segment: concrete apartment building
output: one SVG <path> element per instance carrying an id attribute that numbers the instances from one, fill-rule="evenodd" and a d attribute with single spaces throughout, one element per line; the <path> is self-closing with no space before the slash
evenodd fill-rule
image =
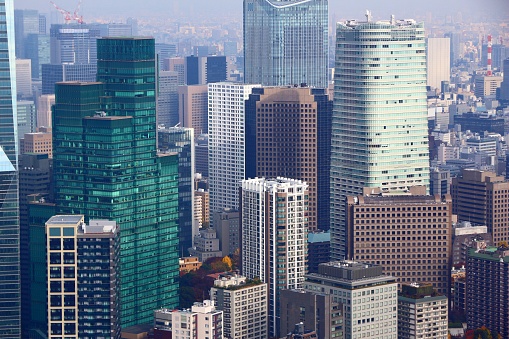
<path id="1" fill-rule="evenodd" d="M 462 175 L 453 179 L 451 191 L 453 200 L 453 214 L 457 215 L 459 221 L 468 221 L 475 225 L 486 225 L 493 238 L 493 243 L 497 244 L 501 241 L 509 241 L 509 210 L 506 208 L 509 201 L 509 182 L 506 182 L 504 176 L 498 176 L 492 172 L 483 171 L 472 169 L 463 169 Z"/>
<path id="2" fill-rule="evenodd" d="M 223 330 L 224 338 L 235 339 L 267 339 L 268 320 L 267 313 L 268 302 L 267 297 L 267 284 L 257 280 L 247 280 L 246 277 L 235 274 L 226 273 L 219 276 L 210 292 L 210 297 L 215 303 L 217 309 L 223 311 Z"/>
<path id="3" fill-rule="evenodd" d="M 447 295 L 449 287 L 449 278 L 452 240 L 452 202 L 450 196 L 427 196 L 424 186 L 410 187 L 409 193 L 402 195 L 383 195 L 376 189 L 365 189 L 365 195 L 347 197 L 347 213 L 348 257 L 360 262 L 375 263 L 382 266 L 385 272 L 397 278 L 399 283 L 424 282 L 432 283 L 439 292 Z"/>
<path id="4" fill-rule="evenodd" d="M 344 321 L 343 339 L 365 338 L 376 339 L 398 339 L 397 310 L 397 291 L 398 287 L 395 278 L 384 274 L 382 266 L 351 261 L 335 261 L 319 265 L 319 272 L 306 275 L 306 280 L 303 288 L 308 291 L 326 293 L 332 295 L 335 302 L 343 303 Z"/>
<path id="5" fill-rule="evenodd" d="M 448 339 L 448 298 L 437 293 L 431 284 L 415 284 L 403 284 L 402 289 L 398 297 L 398 339 L 422 339 L 426 338 L 443 339 Z"/>

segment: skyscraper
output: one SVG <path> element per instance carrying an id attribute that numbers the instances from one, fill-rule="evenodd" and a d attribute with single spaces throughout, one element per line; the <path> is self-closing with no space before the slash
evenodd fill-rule
<path id="1" fill-rule="evenodd" d="M 440 90 L 442 81 L 450 81 L 450 38 L 427 38 L 427 85 L 432 88 Z"/>
<path id="2" fill-rule="evenodd" d="M 166 127 L 172 127 L 178 124 L 179 120 L 178 93 L 177 94 L 178 82 L 178 73 L 170 71 L 160 71 L 158 75 L 157 108 L 157 123 L 165 126 Z"/>
<path id="3" fill-rule="evenodd" d="M 265 86 L 274 86 L 291 85 L 305 83 L 310 86 L 321 88 L 328 88 L 328 0 L 244 0 L 244 47 L 245 83 L 260 83 Z"/>
<path id="4" fill-rule="evenodd" d="M 20 246 L 18 182 L 18 149 L 17 126 L 15 56 L 14 31 L 14 12 L 12 0 L 0 0 L 0 37 L 3 42 L 0 46 L 0 62 L 1 66 L 0 79 L 0 119 L 2 123 L 0 134 L 0 211 L 1 218 L 0 227 L 1 238 L 0 243 L 0 283 L 2 287 L 0 307 L 0 337 L 8 339 L 13 338 L 19 339 L 21 337 L 20 318 Z"/>
<path id="5" fill-rule="evenodd" d="M 240 182 L 245 179 L 245 102 L 253 88 L 258 86 L 228 83 L 209 84 L 208 91 L 209 114 L 208 120 L 209 137 L 208 141 L 209 153 L 210 205 L 211 219 L 213 213 L 227 208 L 234 209 L 238 208 Z"/>
<path id="6" fill-rule="evenodd" d="M 363 187 L 381 187 L 384 193 L 404 192 L 411 185 L 429 185 L 429 165 L 427 123 L 426 82 L 426 50 L 423 24 L 410 20 L 372 22 L 369 11 L 367 22 L 348 21 L 337 25 L 335 93 L 332 123 L 331 180 L 331 255 L 333 259 L 345 258 L 346 243 L 345 196 L 362 194 Z"/>
<path id="7" fill-rule="evenodd" d="M 280 308 L 279 301 L 281 290 L 302 288 L 307 267 L 307 236 L 308 222 L 306 216 L 308 201 L 308 187 L 306 183 L 299 180 L 283 178 L 279 177 L 275 179 L 251 179 L 242 181 L 241 200 L 241 240 L 242 274 L 251 279 L 257 278 L 268 284 L 268 295 L 269 305 L 268 310 L 269 336 L 274 337 L 279 335 L 279 314 Z"/>
<path id="8" fill-rule="evenodd" d="M 121 280 L 120 293 L 122 327 L 151 322 L 154 308 L 178 306 L 178 156 L 174 154 L 157 154 L 156 143 L 155 63 L 154 40 L 149 38 L 107 38 L 98 40 L 98 80 L 104 83 L 60 83 L 56 85 L 56 101 L 53 114 L 54 162 L 57 214 L 83 214 L 88 218 L 98 218 L 116 221 L 121 230 L 120 267 Z"/>

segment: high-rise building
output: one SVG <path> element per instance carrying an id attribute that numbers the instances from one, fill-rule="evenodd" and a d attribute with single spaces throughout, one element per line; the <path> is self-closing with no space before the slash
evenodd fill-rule
<path id="1" fill-rule="evenodd" d="M 50 95 L 55 93 L 55 84 L 59 82 L 70 81 L 91 82 L 95 81 L 97 74 L 97 64 L 93 63 L 79 64 L 69 64 L 43 64 L 41 69 L 42 77 L 42 95 Z"/>
<path id="2" fill-rule="evenodd" d="M 195 173 L 200 173 L 202 177 L 209 178 L 209 154 L 208 141 L 209 139 L 208 134 L 202 134 L 197 137 L 195 147 Z"/>
<path id="3" fill-rule="evenodd" d="M 503 61 L 503 80 L 500 86 L 500 94 L 498 99 L 505 103 L 509 103 L 509 58 L 508 58 L 504 60 Z"/>
<path id="4" fill-rule="evenodd" d="M 15 43 L 15 52 L 16 58 L 26 58 L 25 50 L 26 44 L 26 39 L 29 34 L 39 34 L 39 14 L 37 10 L 24 10 L 16 9 L 14 12 Z"/>
<path id="5" fill-rule="evenodd" d="M 452 204 L 450 196 L 426 196 L 425 187 L 411 187 L 409 194 L 403 195 L 393 195 L 382 196 L 380 190 L 369 188 L 365 190 L 363 195 L 347 197 L 347 211 L 348 257 L 360 262 L 374 263 L 383 267 L 385 271 L 397 278 L 399 283 L 425 282 L 432 283 L 440 293 L 447 295 L 449 290 L 451 250 L 452 244 Z"/>
<path id="6" fill-rule="evenodd" d="M 427 38 L 427 54 L 426 52 L 427 59 L 427 85 L 435 89 L 441 89 L 441 81 L 450 81 L 450 38 Z"/>
<path id="7" fill-rule="evenodd" d="M 457 32 L 449 32 L 444 35 L 445 37 L 450 39 L 450 56 L 451 68 L 462 56 L 463 58 L 464 47 L 462 44 L 460 32 L 456 33 Z"/>
<path id="8" fill-rule="evenodd" d="M 18 128 L 18 136 L 20 139 L 23 138 L 26 133 L 32 133 L 36 131 L 36 122 L 37 114 L 35 105 L 34 101 L 23 100 L 17 102 L 17 114 L 18 120 L 17 124 Z M 24 149 L 20 146 L 20 150 Z"/>
<path id="9" fill-rule="evenodd" d="M 186 86 L 179 86 L 177 90 L 178 94 L 178 120 L 182 127 L 194 128 L 196 138 L 200 135 L 208 133 L 208 89 L 207 85 L 188 85 Z"/>
<path id="10" fill-rule="evenodd" d="M 210 186 L 210 213 L 226 208 L 235 209 L 239 207 L 239 190 L 241 181 L 245 179 L 245 102 L 255 85 L 250 85 L 227 83 L 208 84 L 208 103 L 209 107 L 208 124 L 209 133 L 208 146 L 209 153 L 208 158 Z"/>
<path id="11" fill-rule="evenodd" d="M 210 223 L 210 196 L 209 192 L 203 189 L 199 189 L 195 191 L 195 218 L 198 222 L 200 228 L 204 227 L 208 227 Z"/>
<path id="12" fill-rule="evenodd" d="M 177 152 L 179 157 L 178 168 L 178 192 L 179 202 L 178 206 L 179 214 L 179 220 L 178 220 L 180 244 L 179 245 L 179 252 L 180 256 L 186 256 L 188 248 L 192 247 L 194 236 L 198 234 L 198 224 L 195 222 L 193 213 L 194 209 L 194 157 L 194 131 L 192 128 L 172 127 L 171 128 L 161 129 L 158 130 L 158 148 L 163 152 L 168 153 Z"/>
<path id="13" fill-rule="evenodd" d="M 334 300 L 333 295 L 316 291 L 312 292 L 301 289 L 297 290 L 289 290 L 281 290 L 281 321 L 280 338 L 284 338 L 287 334 L 292 332 L 296 324 L 301 324 L 307 330 L 316 332 L 316 337 L 310 337 L 319 339 L 334 338 L 344 338 L 343 333 L 343 327 L 344 323 L 343 314 L 343 304 Z"/>
<path id="14" fill-rule="evenodd" d="M 509 247 L 487 247 L 479 249 L 474 248 L 470 249 L 467 262 L 466 285 L 466 311 L 468 327 L 474 329 L 485 326 L 491 330 L 496 331 L 504 338 L 509 338 Z"/>
<path id="15" fill-rule="evenodd" d="M 44 94 L 38 97 L 37 104 L 37 127 L 50 127 L 51 129 L 52 123 L 52 117 L 51 108 L 53 104 L 54 106 L 55 100 L 55 94 Z"/>
<path id="16" fill-rule="evenodd" d="M 178 87 L 178 73 L 170 71 L 160 71 L 158 77 L 157 106 L 157 121 L 158 125 L 163 125 L 166 127 L 172 127 L 177 125 L 179 121 L 179 106 L 177 89 Z"/>
<path id="17" fill-rule="evenodd" d="M 492 96 L 496 95 L 498 87 L 500 88 L 503 80 L 503 76 L 481 76 L 483 75 L 475 77 L 474 85 L 475 87 L 474 92 L 475 96 L 479 98 L 483 98 L 486 96 Z"/>
<path id="18" fill-rule="evenodd" d="M 222 252 L 222 256 L 228 256 L 233 254 L 240 249 L 240 217 L 239 210 L 224 209 L 223 211 L 216 211 L 213 215 L 213 223 L 219 240 L 220 248 Z"/>
<path id="19" fill-rule="evenodd" d="M 42 64 L 46 64 L 50 63 L 50 36 L 46 34 L 29 34 L 25 40 L 25 55 L 27 59 L 31 59 L 32 73 L 32 78 L 37 79 L 41 79 L 42 69 Z"/>
<path id="20" fill-rule="evenodd" d="M 318 223 L 319 211 L 326 214 L 329 209 L 330 195 L 329 185 L 330 177 L 330 168 L 327 162 L 319 162 L 323 159 L 330 159 L 330 125 L 332 114 L 332 101 L 328 99 L 327 90 L 304 87 L 265 87 L 252 89 L 252 93 L 246 103 L 245 117 L 246 121 L 246 155 L 246 178 L 264 177 L 268 178 L 280 176 L 302 180 L 308 184 L 309 206 L 307 215 L 309 231 L 314 231 L 318 228 L 329 229 L 329 222 L 322 216 L 321 220 L 322 224 Z"/>
<path id="21" fill-rule="evenodd" d="M 178 56 L 177 55 L 177 47 L 175 44 L 159 43 L 156 42 L 155 47 L 156 54 L 158 62 L 159 68 L 160 70 L 169 71 L 171 70 L 169 69 L 165 69 L 164 62 L 165 59 L 167 59 Z M 117 36 L 121 36 L 119 35 L 114 35 Z"/>
<path id="22" fill-rule="evenodd" d="M 56 215 L 46 222 L 47 247 L 48 338 L 81 338 L 85 339 L 102 338 L 120 339 L 118 290 L 119 279 L 118 274 L 120 240 L 117 226 L 114 221 L 98 220 L 91 220 L 89 225 L 85 224 L 83 215 Z"/>
<path id="23" fill-rule="evenodd" d="M 335 94 L 332 124 L 331 171 L 331 254 L 333 259 L 344 259 L 347 252 L 347 233 L 345 215 L 345 196 L 361 194 L 364 187 L 381 187 L 384 192 L 402 192 L 412 185 L 429 185 L 429 169 L 426 85 L 426 53 L 424 26 L 412 19 L 372 23 L 369 11 L 366 22 L 348 21 L 337 25 L 336 60 L 334 90 Z"/>
<path id="24" fill-rule="evenodd" d="M 461 176 L 454 178 L 452 184 L 453 213 L 458 216 L 458 221 L 468 221 L 475 225 L 486 225 L 489 233 L 493 236 L 493 241 L 496 245 L 501 241 L 509 241 L 509 213 L 506 201 L 508 196 L 509 182 L 506 182 L 504 176 L 498 176 L 494 173 L 471 169 L 464 169 Z"/>
<path id="25" fill-rule="evenodd" d="M 47 154 L 49 158 L 52 158 L 53 151 L 52 144 L 52 133 L 51 129 L 41 128 L 39 132 L 31 133 L 25 133 L 23 140 L 23 148 L 20 147 L 20 154 L 30 153 Z"/>
<path id="26" fill-rule="evenodd" d="M 248 280 L 243 276 L 228 273 L 220 275 L 214 282 L 214 286 L 210 291 L 210 297 L 217 309 L 223 311 L 223 337 L 231 339 L 241 339 L 245 338 L 256 339 L 267 339 L 267 284 L 263 283 L 259 280 Z"/>
<path id="27" fill-rule="evenodd" d="M 241 199 L 241 242 L 242 274 L 251 279 L 257 278 L 268 284 L 268 313 L 269 333 L 270 337 L 279 335 L 280 323 L 279 313 L 280 309 L 279 299 L 281 290 L 286 289 L 297 289 L 302 287 L 307 269 L 307 236 L 308 226 L 307 215 L 308 197 L 307 184 L 299 180 L 283 178 L 271 179 L 256 179 L 242 180 Z"/>
<path id="28" fill-rule="evenodd" d="M 474 226 L 469 222 L 464 221 L 459 223 L 454 224 L 452 250 L 452 265 L 456 266 L 461 265 L 465 265 L 467 261 L 469 249 L 475 246 L 476 242 L 483 241 L 487 246 L 491 246 L 493 243 L 491 234 L 487 230 L 487 226 Z"/>
<path id="29" fill-rule="evenodd" d="M 308 273 L 318 273 L 319 264 L 329 262 L 330 260 L 330 232 L 319 231 L 315 232 L 310 232 L 308 235 Z"/>
<path id="30" fill-rule="evenodd" d="M 55 24 L 50 26 L 51 64 L 60 64 L 64 63 L 71 64 L 96 64 L 97 60 L 97 39 L 101 37 L 101 28 L 95 25 L 79 24 Z"/>
<path id="31" fill-rule="evenodd" d="M 0 307 L 0 337 L 8 339 L 19 339 L 21 335 L 20 314 L 20 241 L 19 217 L 18 178 L 18 146 L 17 125 L 15 57 L 14 6 L 12 0 L 0 0 L 0 38 L 3 42 L 0 46 L 0 62 L 3 66 L 0 75 L 0 119 L 2 123 L 0 134 L 0 210 L 2 217 L 0 228 L 1 239 L 0 244 L 0 283 L 2 287 Z"/>
<path id="32" fill-rule="evenodd" d="M 360 338 L 367 338 L 376 339 L 383 338 L 398 339 L 397 310 L 397 293 L 398 287 L 394 277 L 383 274 L 382 266 L 351 261 L 337 261 L 320 264 L 318 273 L 307 274 L 304 289 L 311 292 L 320 292 L 332 295 L 333 302 L 340 302 L 343 306 L 344 323 L 343 330 L 343 338 L 347 339 Z"/>
<path id="33" fill-rule="evenodd" d="M 163 70 L 173 71 L 178 73 L 178 84 L 180 85 L 184 85 L 186 80 L 185 61 L 187 59 L 180 57 L 175 57 L 173 58 L 168 58 L 163 60 Z"/>
<path id="34" fill-rule="evenodd" d="M 306 84 L 313 87 L 322 88 L 328 88 L 328 0 L 289 0 L 285 1 L 265 0 L 244 0 L 244 75 L 245 83 L 259 83 L 265 86 L 278 86 Z"/>
<path id="35" fill-rule="evenodd" d="M 56 85 L 56 101 L 53 113 L 54 166 L 57 214 L 83 214 L 89 218 L 98 218 L 116 221 L 121 230 L 120 273 L 122 277 L 120 290 L 122 328 L 151 321 L 154 309 L 166 306 L 174 308 L 178 303 L 178 154 L 157 154 L 156 121 L 156 82 L 154 40 L 150 38 L 103 38 L 98 41 L 98 80 L 103 83 L 60 83 Z M 131 75 L 137 73 L 136 83 L 132 83 Z"/>
<path id="36" fill-rule="evenodd" d="M 32 86 L 31 59 L 16 59 L 16 82 L 17 94 L 18 98 L 32 98 Z"/>
<path id="37" fill-rule="evenodd" d="M 425 338 L 448 339 L 448 300 L 447 296 L 437 293 L 434 289 L 432 285 L 415 283 L 413 284 L 403 284 L 402 289 L 398 296 L 398 339 Z"/>
<path id="38" fill-rule="evenodd" d="M 200 85 L 227 81 L 227 64 L 225 56 L 188 56 L 185 60 L 185 65 L 186 85 Z"/>

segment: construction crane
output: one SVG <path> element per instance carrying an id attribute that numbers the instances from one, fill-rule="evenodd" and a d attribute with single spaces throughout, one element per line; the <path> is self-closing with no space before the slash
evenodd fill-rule
<path id="1" fill-rule="evenodd" d="M 81 8 L 82 0 L 79 0 L 79 1 L 75 10 L 73 13 L 61 8 L 52 1 L 49 2 L 55 7 L 55 9 L 61 13 L 63 17 L 66 24 L 73 20 L 80 24 L 84 24 L 83 17 L 83 16 L 79 14 Z"/>

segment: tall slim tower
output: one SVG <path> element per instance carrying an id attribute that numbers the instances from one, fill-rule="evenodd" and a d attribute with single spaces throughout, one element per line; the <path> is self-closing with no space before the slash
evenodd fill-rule
<path id="1" fill-rule="evenodd" d="M 241 241 L 242 273 L 249 279 L 259 278 L 263 282 L 268 283 L 269 305 L 268 317 L 270 338 L 279 334 L 279 297 L 281 289 L 291 289 L 302 288 L 307 266 L 307 236 L 308 222 L 306 216 L 306 212 L 308 204 L 308 187 L 306 183 L 298 180 L 279 177 L 275 179 L 250 179 L 242 181 L 241 208 Z"/>
<path id="2" fill-rule="evenodd" d="M 0 37 L 3 42 L 0 46 L 0 62 L 1 66 L 0 79 L 0 118 L 2 125 L 0 132 L 0 236 L 0 285 L 2 289 L 0 296 L 0 338 L 14 338 L 19 339 L 21 335 L 20 318 L 20 244 L 19 223 L 18 176 L 17 172 L 18 164 L 17 110 L 16 103 L 16 85 L 14 31 L 14 12 L 12 0 L 0 0 Z"/>
<path id="3" fill-rule="evenodd" d="M 327 72 L 328 68 L 328 0 L 244 0 L 244 31 L 245 83 L 260 83 L 266 86 L 274 86 L 291 85 L 305 83 L 310 86 L 321 88 L 326 88 L 328 84 Z"/>
<path id="4" fill-rule="evenodd" d="M 337 25 L 335 84 L 335 94 L 332 123 L 331 178 L 331 256 L 335 259 L 344 259 L 346 252 L 345 196 L 362 194 L 362 187 L 381 187 L 384 193 L 394 193 L 406 191 L 410 185 L 429 185 L 429 160 L 427 126 L 426 81 L 426 50 L 423 24 L 410 20 L 371 22 L 371 15 L 368 11 L 366 22 L 348 21 Z"/>

